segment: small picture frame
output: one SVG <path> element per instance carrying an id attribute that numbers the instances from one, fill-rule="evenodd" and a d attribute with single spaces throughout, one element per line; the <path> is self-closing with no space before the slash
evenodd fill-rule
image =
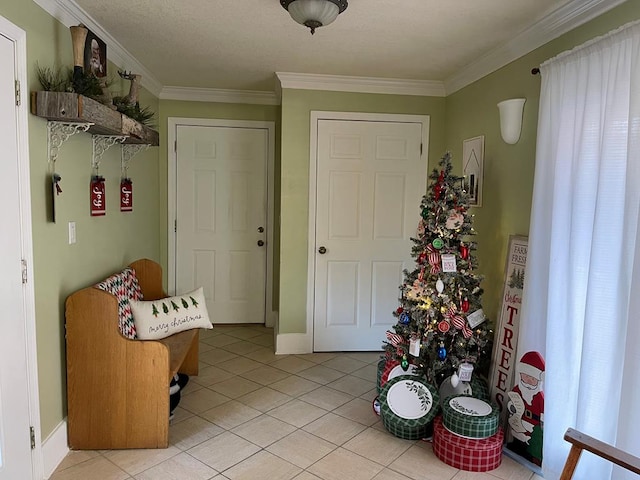
<path id="1" fill-rule="evenodd" d="M 85 73 L 91 73 L 99 78 L 106 77 L 107 75 L 107 47 L 105 42 L 103 41 L 92 32 L 88 31 L 85 43 L 84 54 L 84 69 Z"/>
<path id="2" fill-rule="evenodd" d="M 484 159 L 484 135 L 468 139 L 463 141 L 463 171 L 465 188 L 469 195 L 469 203 L 471 206 L 482 207 L 482 202 Z"/>

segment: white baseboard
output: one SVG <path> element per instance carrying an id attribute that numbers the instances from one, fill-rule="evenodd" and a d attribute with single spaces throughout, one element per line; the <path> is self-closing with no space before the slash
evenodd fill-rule
<path id="1" fill-rule="evenodd" d="M 313 352 L 312 343 L 312 336 L 309 334 L 289 333 L 291 334 L 277 334 L 276 339 L 276 347 L 275 354 L 307 354 Z"/>
<path id="2" fill-rule="evenodd" d="M 67 433 L 67 423 L 65 418 L 42 443 L 42 452 L 44 471 L 44 478 L 48 479 L 69 452 Z"/>

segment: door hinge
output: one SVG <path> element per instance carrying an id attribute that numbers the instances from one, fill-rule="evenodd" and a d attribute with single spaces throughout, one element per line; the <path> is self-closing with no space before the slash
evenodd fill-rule
<path id="1" fill-rule="evenodd" d="M 36 448 L 35 431 L 34 427 L 30 426 L 30 435 L 31 449 L 33 450 Z"/>
<path id="2" fill-rule="evenodd" d="M 19 80 L 15 80 L 15 90 L 16 102 L 16 106 L 20 106 L 21 104 L 21 91 L 20 82 Z"/>
<path id="3" fill-rule="evenodd" d="M 22 259 L 21 261 L 22 277 L 22 283 L 25 284 L 28 282 L 27 271 L 27 264 L 26 260 Z"/>
<path id="4" fill-rule="evenodd" d="M 420 146 L 420 155 L 423 155 L 423 143 L 421 143 Z"/>
<path id="5" fill-rule="evenodd" d="M 174 233 L 177 233 L 177 220 L 178 219 L 174 220 Z"/>
<path id="6" fill-rule="evenodd" d="M 174 141 L 174 152 L 177 152 L 177 141 L 178 140 Z"/>

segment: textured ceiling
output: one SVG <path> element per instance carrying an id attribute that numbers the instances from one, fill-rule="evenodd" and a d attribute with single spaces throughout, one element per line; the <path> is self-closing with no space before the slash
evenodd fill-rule
<path id="1" fill-rule="evenodd" d="M 147 68 L 163 86 L 274 91 L 274 72 L 285 72 L 444 81 L 478 58 L 502 45 L 569 1 L 559 0 L 349 0 L 349 7 L 331 25 L 318 29 L 313 37 L 305 27 L 294 22 L 276 0 L 74 0 L 80 7 Z"/>

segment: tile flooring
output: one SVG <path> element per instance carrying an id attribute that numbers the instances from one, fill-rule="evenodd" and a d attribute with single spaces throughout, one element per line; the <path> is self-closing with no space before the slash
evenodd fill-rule
<path id="1" fill-rule="evenodd" d="M 401 480 L 532 480 L 538 477 L 505 456 L 499 468 L 489 473 L 469 473 L 449 467 L 435 457 L 430 442 L 401 440 L 388 433 L 372 409 L 372 401 L 376 395 L 376 366 L 380 353 L 318 353 L 306 355 L 276 356 L 273 352 L 273 330 L 260 326 L 218 326 L 201 334 L 200 359 L 200 375 L 192 378 L 182 393 L 182 398 L 170 428 L 170 445 L 168 449 L 146 450 L 71 451 L 52 475 L 51 480 L 259 480 L 295 479 L 300 480 Z"/>

